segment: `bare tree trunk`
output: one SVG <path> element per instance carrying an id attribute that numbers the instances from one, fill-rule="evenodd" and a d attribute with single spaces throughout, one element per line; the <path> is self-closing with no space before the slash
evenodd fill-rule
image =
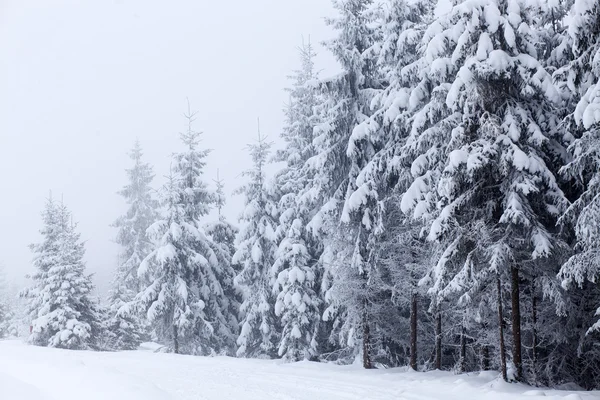
<path id="1" fill-rule="evenodd" d="M 410 366 L 413 370 L 417 371 L 417 296 L 416 292 L 413 291 L 411 301 L 410 324 L 411 337 L 410 340 Z"/>
<path id="2" fill-rule="evenodd" d="M 459 367 L 460 373 L 464 373 L 466 370 L 466 329 L 463 323 L 461 331 L 460 344 L 460 352 Z"/>
<path id="3" fill-rule="evenodd" d="M 483 345 L 481 349 L 481 367 L 483 371 L 485 371 L 489 370 L 490 363 L 489 354 L 489 348 L 487 345 Z"/>
<path id="4" fill-rule="evenodd" d="M 513 360 L 516 371 L 515 379 L 518 381 L 522 381 L 522 364 L 521 341 L 521 321 L 519 291 L 519 275 L 518 270 L 514 265 L 511 269 L 511 291 L 512 313 L 512 324 L 513 346 Z"/>
<path id="5" fill-rule="evenodd" d="M 507 381 L 506 351 L 505 349 L 504 334 L 503 308 L 502 301 L 501 283 L 499 274 L 497 274 L 497 295 L 498 311 L 499 333 L 499 338 L 501 371 L 504 381 Z"/>
<path id="6" fill-rule="evenodd" d="M 435 368 L 441 371 L 442 345 L 442 334 L 441 327 L 442 329 L 441 314 L 440 307 L 438 306 L 436 318 L 436 322 L 435 329 L 436 327 L 435 338 Z"/>
<path id="7" fill-rule="evenodd" d="M 534 382 L 537 383 L 537 347 L 538 343 L 537 328 L 537 302 L 535 290 L 535 278 L 532 278 L 531 288 L 532 304 L 532 346 L 533 376 Z"/>
<path id="8" fill-rule="evenodd" d="M 370 329 L 368 320 L 368 316 L 366 306 L 366 300 L 365 302 L 363 312 L 363 322 L 362 320 L 363 328 L 363 367 L 366 369 L 373 369 L 372 362 L 370 356 Z"/>
<path id="9" fill-rule="evenodd" d="M 175 354 L 179 354 L 179 347 L 178 334 L 178 330 L 176 325 L 173 325 L 173 338 L 174 352 Z"/>

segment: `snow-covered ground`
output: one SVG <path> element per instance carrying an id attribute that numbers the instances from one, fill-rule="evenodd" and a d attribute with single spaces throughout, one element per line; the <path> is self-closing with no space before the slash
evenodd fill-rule
<path id="1" fill-rule="evenodd" d="M 506 400 L 529 399 L 533 396 L 543 396 L 558 400 L 600 400 L 600 392 L 572 392 L 535 389 L 520 385 L 511 385 L 498 381 L 495 373 L 464 375 L 459 376 L 440 372 L 419 373 L 396 370 L 380 370 L 366 371 L 354 366 L 344 367 L 307 362 L 284 364 L 274 361 L 238 359 L 223 357 L 196 357 L 140 351 L 113 353 L 101 353 L 59 350 L 29 346 L 17 341 L 0 341 L 0 400 L 7 400 L 175 400 L 236 400 L 355 400 L 436 400 Z"/>

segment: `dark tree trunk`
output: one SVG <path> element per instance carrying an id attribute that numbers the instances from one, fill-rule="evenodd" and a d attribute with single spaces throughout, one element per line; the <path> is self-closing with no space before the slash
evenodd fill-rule
<path id="1" fill-rule="evenodd" d="M 517 268 L 513 266 L 511 269 L 511 291 L 512 313 L 512 324 L 513 346 L 513 361 L 516 369 L 515 378 L 518 382 L 522 380 L 522 364 L 521 341 L 521 328 L 520 330 L 521 322 L 519 291 L 519 273 Z"/>
<path id="2" fill-rule="evenodd" d="M 179 354 L 179 348 L 178 335 L 178 331 L 177 326 L 173 325 L 173 340 L 174 352 L 175 354 Z"/>
<path id="3" fill-rule="evenodd" d="M 481 368 L 484 372 L 485 371 L 489 370 L 490 365 L 489 352 L 489 348 L 487 345 L 483 345 L 481 349 Z"/>
<path id="4" fill-rule="evenodd" d="M 411 336 L 410 341 L 410 366 L 413 370 L 417 371 L 417 294 L 413 291 L 411 299 L 410 325 Z"/>
<path id="5" fill-rule="evenodd" d="M 362 320 L 363 328 L 363 367 L 366 369 L 371 369 L 373 368 L 371 359 L 370 354 L 370 330 L 367 311 L 366 306 L 366 301 L 365 303 L 363 313 L 363 322 Z"/>
<path id="6" fill-rule="evenodd" d="M 537 302 L 535 290 L 535 280 L 533 277 L 531 286 L 532 306 L 532 355 L 533 369 L 532 367 L 534 383 L 537 383 L 537 347 L 538 343 L 537 328 Z"/>
<path id="7" fill-rule="evenodd" d="M 501 372 L 504 380 L 507 381 L 506 351 L 505 349 L 504 334 L 503 308 L 502 302 L 502 298 L 501 283 L 499 274 L 497 274 L 497 295 L 498 311 L 499 333 L 499 339 Z"/>
<path id="8" fill-rule="evenodd" d="M 442 333 L 441 329 L 442 325 L 441 318 L 441 312 L 438 307 L 436 318 L 436 322 L 435 329 L 436 327 L 435 338 L 435 368 L 441 371 L 442 359 L 441 361 L 442 355 Z"/>
<path id="9" fill-rule="evenodd" d="M 466 329 L 464 325 L 464 323 L 461 330 L 460 343 L 460 352 L 459 367 L 460 373 L 464 373 L 466 370 Z"/>

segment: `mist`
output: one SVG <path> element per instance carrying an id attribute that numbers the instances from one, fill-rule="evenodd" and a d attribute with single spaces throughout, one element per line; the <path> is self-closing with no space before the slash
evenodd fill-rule
<path id="1" fill-rule="evenodd" d="M 194 128 L 204 132 L 203 144 L 214 151 L 209 156 L 205 179 L 211 186 L 218 171 L 225 183 L 228 200 L 224 213 L 230 221 L 236 221 L 242 206 L 242 199 L 229 194 L 243 182 L 239 173 L 251 164 L 244 147 L 256 137 L 258 116 L 262 132 L 276 142 L 283 123 L 282 108 L 286 100 L 287 75 L 299 65 L 296 46 L 309 39 L 318 49 L 317 66 L 324 75 L 337 72 L 336 62 L 319 45 L 332 34 L 322 19 L 332 13 L 330 2 L 319 0 L 276 1 L 272 0 L 207 2 L 190 1 L 164 2 L 139 0 L 102 2 L 57 1 L 17 1 L 3 0 L 0 6 L 0 168 L 3 172 L 0 263 L 4 265 L 10 281 L 25 285 L 24 275 L 32 271 L 29 244 L 39 239 L 40 213 L 48 196 L 63 200 L 73 212 L 86 245 L 87 269 L 93 273 L 98 295 L 104 296 L 116 263 L 118 247 L 113 241 L 116 231 L 109 226 L 127 207 L 116 193 L 126 181 L 125 169 L 130 163 L 127 153 L 137 137 L 141 141 L 147 161 L 155 166 L 155 187 L 160 186 L 169 170 L 170 155 L 179 149 L 178 133 L 185 128 L 184 114 L 188 98 L 192 109 L 198 112 Z"/>

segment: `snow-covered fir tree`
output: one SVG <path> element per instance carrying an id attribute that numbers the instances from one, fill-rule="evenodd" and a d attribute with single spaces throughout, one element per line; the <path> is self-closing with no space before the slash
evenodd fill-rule
<path id="1" fill-rule="evenodd" d="M 574 308 L 568 311 L 570 316 L 577 315 L 578 322 L 569 325 L 582 327 L 578 329 L 569 328 L 575 334 L 571 342 L 577 342 L 577 368 L 572 372 L 573 380 L 581 382 L 587 387 L 592 387 L 593 377 L 599 373 L 600 355 L 597 344 L 600 337 L 600 290 L 597 284 L 600 274 L 599 244 L 598 239 L 600 216 L 600 176 L 599 172 L 600 162 L 600 107 L 600 5 L 597 1 L 575 0 L 567 18 L 568 28 L 564 36 L 566 62 L 554 75 L 557 85 L 564 90 L 566 99 L 566 109 L 570 112 L 563 125 L 566 132 L 575 136 L 568 149 L 572 159 L 561 170 L 564 177 L 568 179 L 568 188 L 572 192 L 574 200 L 561 218 L 562 225 L 574 228 L 576 240 L 575 247 L 576 252 L 562 267 L 559 274 L 564 286 L 570 289 Z"/>
<path id="2" fill-rule="evenodd" d="M 126 200 L 128 207 L 126 214 L 117 219 L 112 225 L 118 229 L 116 241 L 122 248 L 119 258 L 119 264 L 113 278 L 112 286 L 109 296 L 109 309 L 111 316 L 107 322 L 108 328 L 112 335 L 112 342 L 109 346 L 115 349 L 128 350 L 137 348 L 143 337 L 144 333 L 140 322 L 135 316 L 118 313 L 121 307 L 132 300 L 140 290 L 141 286 L 137 272 L 140 264 L 153 248 L 153 244 L 147 234 L 147 229 L 156 221 L 158 204 L 153 195 L 153 190 L 150 185 L 154 177 L 151 165 L 142 161 L 143 154 L 140 142 L 137 139 L 129 155 L 134 164 L 127 171 L 128 182 L 119 193 Z"/>
<path id="3" fill-rule="evenodd" d="M 13 314 L 11 311 L 7 302 L 0 302 L 0 339 L 5 338 L 11 336 L 11 322 L 13 319 Z"/>
<path id="4" fill-rule="evenodd" d="M 203 178 L 204 169 L 206 165 L 206 158 L 211 151 L 207 149 L 200 149 L 201 132 L 195 131 L 192 126 L 197 113 L 191 112 L 188 104 L 188 110 L 185 116 L 187 123 L 187 130 L 180 135 L 186 151 L 174 155 L 174 171 L 177 177 L 182 204 L 185 210 L 185 222 L 193 226 L 198 232 L 193 245 L 196 252 L 206 260 L 196 272 L 195 280 L 197 288 L 206 307 L 204 312 L 212 330 L 211 335 L 203 335 L 202 354 L 221 353 L 231 353 L 235 346 L 235 328 L 232 324 L 236 322 L 230 315 L 232 304 L 226 295 L 233 292 L 231 267 L 225 262 L 219 264 L 218 249 L 204 230 L 202 218 L 206 217 L 217 200 L 214 193 L 210 192 Z"/>
<path id="5" fill-rule="evenodd" d="M 14 325 L 15 319 L 15 313 L 13 310 L 12 303 L 10 300 L 9 285 L 3 265 L 0 264 L 0 339 L 11 336 L 18 336 Z"/>
<path id="6" fill-rule="evenodd" d="M 235 226 L 227 221 L 221 210 L 225 206 L 226 200 L 224 189 L 224 182 L 219 177 L 217 171 L 217 179 L 214 181 L 216 185 L 216 200 L 215 205 L 218 212 L 218 220 L 205 224 L 205 231 L 214 244 L 214 251 L 218 259 L 219 267 L 219 277 L 223 290 L 223 307 L 225 310 L 225 317 L 228 323 L 228 329 L 218 334 L 230 336 L 233 333 L 237 333 L 239 326 L 239 311 L 241 298 L 241 294 L 239 290 L 234 284 L 234 279 L 238 272 L 238 265 L 232 264 L 232 258 L 235 251 L 235 239 L 239 229 Z M 235 350 L 234 346 L 229 346 L 222 351 L 229 355 L 235 355 Z"/>
<path id="7" fill-rule="evenodd" d="M 73 349 L 81 349 L 96 348 L 96 341 L 100 325 L 97 307 L 91 297 L 92 285 L 90 277 L 85 274 L 85 264 L 83 260 L 85 249 L 70 212 L 63 203 L 58 204 L 49 199 L 42 215 L 44 226 L 40 232 L 43 236 L 43 242 L 30 246 L 35 255 L 34 264 L 36 272 L 32 277 L 34 285 L 21 294 L 29 299 L 28 307 L 32 328 L 29 342 L 36 345 Z"/>
<path id="8" fill-rule="evenodd" d="M 399 345 L 390 335 L 390 327 L 402 323 L 402 317 L 394 318 L 384 317 L 387 310 L 393 309 L 399 297 L 393 296 L 398 284 L 387 279 L 407 266 L 419 263 L 401 263 L 394 268 L 389 262 L 390 257 L 378 253 L 395 246 L 399 236 L 405 237 L 406 232 L 411 231 L 414 224 L 398 218 L 395 206 L 399 199 L 398 192 L 405 190 L 410 179 L 408 155 L 402 147 L 406 143 L 409 129 L 407 106 L 409 94 L 419 69 L 416 63 L 420 41 L 424 30 L 424 23 L 431 8 L 431 1 L 387 1 L 375 14 L 376 20 L 370 24 L 377 28 L 375 42 L 365 54 L 364 68 L 371 78 L 371 84 L 362 90 L 362 114 L 353 130 L 348 142 L 347 156 L 352 162 L 351 177 L 345 199 L 341 220 L 358 228 L 354 234 L 355 253 L 352 258 L 361 260 L 373 276 L 367 280 L 365 298 L 369 309 L 364 311 L 372 322 L 369 328 L 371 358 L 378 357 L 377 362 L 394 363 L 399 359 L 392 347 Z M 407 272 L 408 293 L 412 292 L 411 312 L 416 319 L 417 291 L 415 277 L 416 271 Z M 419 253 L 424 244 L 412 239 L 407 241 L 420 249 L 406 250 L 411 254 Z"/>
<path id="9" fill-rule="evenodd" d="M 134 300 L 133 307 L 126 307 L 126 312 L 140 307 L 145 310 L 149 322 L 154 325 L 158 338 L 171 344 L 174 352 L 205 355 L 232 351 L 234 336 L 228 317 L 230 302 L 225 297 L 224 287 L 230 283 L 215 251 L 216 247 L 204 230 L 200 219 L 207 215 L 215 200 L 202 179 L 203 171 L 209 150 L 201 150 L 199 145 L 201 133 L 193 129 L 195 114 L 188 110 L 185 116 L 188 123 L 186 131 L 180 134 L 185 150 L 174 155 L 173 172 L 164 190 L 163 199 L 166 215 L 153 224 L 147 232 L 158 245 L 142 262 L 137 274 L 145 278 L 145 284 Z"/>
<path id="10" fill-rule="evenodd" d="M 0 337 L 21 337 L 25 332 L 26 324 L 29 328 L 29 317 L 26 318 L 25 300 L 19 296 L 20 288 L 15 282 L 9 279 L 4 266 L 0 263 L 0 307 L 3 315 L 0 319 Z"/>
<path id="11" fill-rule="evenodd" d="M 573 60 L 561 70 L 557 71 L 557 77 L 566 79 L 565 86 L 571 90 L 574 99 L 579 99 L 572 114 L 572 130 L 577 136 L 569 148 L 573 159 L 560 171 L 582 187 L 582 192 L 565 213 L 564 219 L 569 219 L 574 225 L 580 251 L 562 267 L 561 276 L 568 281 L 572 281 L 581 286 L 586 281 L 595 282 L 600 276 L 600 261 L 598 254 L 600 247 L 598 240 L 598 222 L 600 222 L 600 172 L 600 118 L 598 105 L 600 100 L 600 4 L 594 1 L 576 0 L 570 16 L 571 22 L 568 32 L 572 43 Z M 591 330 L 600 330 L 600 321 L 591 326 Z"/>
<path id="12" fill-rule="evenodd" d="M 209 260 L 196 253 L 194 243 L 199 233 L 192 224 L 186 223 L 184 206 L 175 176 L 171 175 L 168 183 L 162 190 L 163 201 L 166 209 L 164 217 L 152 224 L 148 230 L 149 237 L 156 241 L 156 248 L 142 261 L 137 273 L 146 283 L 131 303 L 123 307 L 121 312 L 129 314 L 140 309 L 145 311 L 148 322 L 153 328 L 157 339 L 160 343 L 171 346 L 173 352 L 187 354 L 199 353 L 201 335 L 212 335 L 212 328 L 206 319 L 205 304 L 196 286 L 197 270 Z"/>
<path id="13" fill-rule="evenodd" d="M 274 292 L 277 297 L 275 312 L 281 321 L 282 330 L 278 353 L 283 358 L 293 361 L 315 357 L 318 353 L 318 344 L 319 324 L 321 317 L 321 301 L 318 291 L 318 281 L 319 273 L 316 261 L 320 254 L 320 245 L 309 236 L 306 226 L 314 211 L 312 202 L 304 197 L 307 183 L 311 174 L 305 167 L 308 160 L 314 155 L 313 138 L 313 130 L 316 123 L 315 109 L 318 94 L 314 61 L 316 55 L 310 42 L 303 44 L 300 49 L 301 67 L 290 78 L 294 85 L 289 91 L 289 102 L 285 110 L 286 122 L 281 136 L 286 144 L 285 148 L 277 152 L 275 160 L 285 162 L 285 166 L 277 175 L 275 180 L 280 198 L 279 205 L 280 216 L 276 234 L 278 238 L 279 246 L 272 269 L 277 278 L 275 283 Z"/>
<path id="14" fill-rule="evenodd" d="M 240 265 L 241 270 L 234 280 L 241 289 L 243 298 L 240 310 L 240 321 L 241 329 L 237 342 L 238 346 L 237 355 L 243 357 L 276 357 L 279 332 L 275 311 L 275 297 L 272 292 L 275 280 L 271 270 L 274 262 L 277 249 L 276 229 L 277 225 L 278 211 L 273 189 L 266 181 L 265 168 L 271 145 L 259 132 L 258 141 L 247 146 L 254 166 L 242 174 L 250 180 L 236 192 L 245 196 L 245 208 L 240 218 L 243 225 L 236 239 L 236 250 L 232 262 Z"/>
<path id="15" fill-rule="evenodd" d="M 369 243 L 372 239 L 371 230 L 375 224 L 370 214 L 377 206 L 366 191 L 357 192 L 357 178 L 375 152 L 373 145 L 366 137 L 380 127 L 370 120 L 372 99 L 386 86 L 377 68 L 378 44 L 381 37 L 379 10 L 370 0 L 347 0 L 333 2 L 340 16 L 327 22 L 338 32 L 338 36 L 326 44 L 341 65 L 343 72 L 338 76 L 323 82 L 328 100 L 323 103 L 322 121 L 316 131 L 317 154 L 315 162 L 331 163 L 317 174 L 317 179 L 328 183 L 325 194 L 329 198 L 311 225 L 319 227 L 322 232 L 329 232 L 327 236 L 325 254 L 346 254 L 346 259 L 340 258 L 324 260 L 331 278 L 324 281 L 328 305 L 324 319 L 334 321 L 336 341 L 346 349 L 346 359 L 350 360 L 360 352 L 363 357 L 363 363 L 366 368 L 372 367 L 368 302 L 369 273 L 373 267 L 373 258 Z"/>
<path id="16" fill-rule="evenodd" d="M 535 260 L 553 255 L 560 243 L 553 234 L 555 221 L 567 202 L 556 180 L 556 165 L 563 153 L 554 110 L 560 99 L 549 74 L 540 61 L 536 47 L 537 35 L 534 25 L 535 6 L 502 0 L 492 2 L 454 1 L 450 10 L 438 16 L 429 26 L 424 36 L 424 59 L 427 66 L 421 75 L 425 85 L 414 90 L 410 100 L 419 110 L 415 115 L 412 127 L 414 139 L 409 141 L 408 151 L 416 151 L 412 168 L 415 179 L 402 202 L 417 215 L 430 211 L 434 214 L 428 237 L 445 245 L 442 256 L 432 271 L 432 293 L 442 294 L 447 286 L 465 285 L 464 279 L 473 279 L 473 268 L 487 268 L 488 272 L 500 273 L 511 284 L 512 352 L 516 379 L 522 379 L 520 292 L 519 282 L 526 277 L 530 278 L 539 272 L 529 267 L 538 264 Z M 487 245 L 488 264 L 473 265 L 472 253 L 480 243 L 472 236 L 479 226 L 489 233 L 490 241 Z"/>

